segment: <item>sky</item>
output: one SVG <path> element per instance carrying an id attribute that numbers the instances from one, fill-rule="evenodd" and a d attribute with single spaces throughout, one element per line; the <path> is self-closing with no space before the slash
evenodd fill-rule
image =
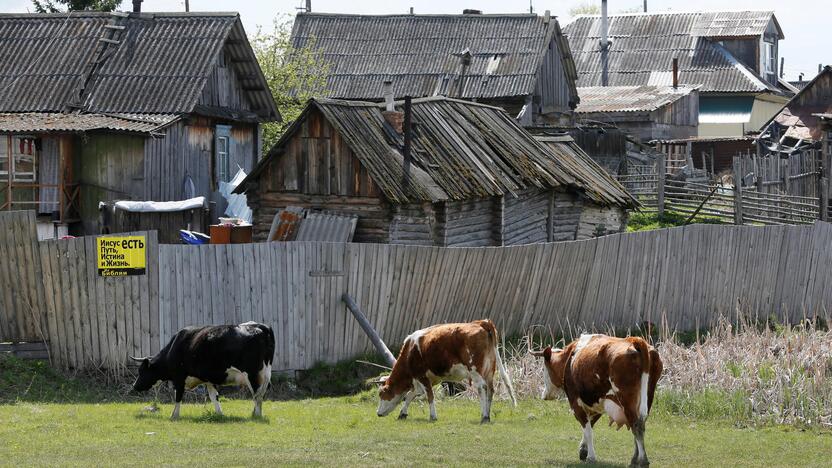
<path id="1" fill-rule="evenodd" d="M 756 10 L 774 10 L 786 38 L 781 43 L 780 57 L 785 57 L 786 79 L 795 80 L 802 71 L 808 80 L 817 73 L 818 64 L 832 64 L 832 23 L 828 22 L 832 14 L 832 0 L 647 0 L 649 11 Z M 407 13 L 412 6 L 416 13 L 461 13 L 464 8 L 475 8 L 487 13 L 516 13 L 529 11 L 529 0 L 353 0 L 312 0 L 312 11 L 324 12 L 379 14 Z M 217 0 L 190 0 L 191 11 L 239 11 L 247 33 L 253 34 L 259 26 L 269 26 L 275 17 L 293 15 L 306 0 L 236 0 L 232 2 Z M 573 6 L 585 3 L 601 4 L 600 0 L 530 0 L 536 13 L 549 9 L 564 25 L 570 21 L 569 11 Z M 184 0 L 144 0 L 143 11 L 184 11 Z M 0 0 L 0 12 L 21 12 L 32 11 L 31 0 Z M 643 7 L 643 0 L 608 0 L 610 13 Z M 132 8 L 131 0 L 125 0 L 121 9 L 128 10 Z"/>

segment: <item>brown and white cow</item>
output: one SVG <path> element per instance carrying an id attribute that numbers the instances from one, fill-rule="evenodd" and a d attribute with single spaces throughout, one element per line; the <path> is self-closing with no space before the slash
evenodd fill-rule
<path id="1" fill-rule="evenodd" d="M 431 421 L 437 420 L 433 390 L 433 386 L 443 381 L 456 382 L 468 381 L 477 388 L 480 399 L 483 423 L 490 421 L 490 412 L 494 389 L 494 374 L 498 370 L 509 391 L 512 402 L 516 407 L 516 399 L 512 385 L 497 349 L 498 337 L 496 328 L 490 320 L 481 320 L 468 323 L 458 323 L 437 325 L 414 332 L 406 338 L 390 375 L 379 389 L 380 402 L 377 412 L 378 416 L 386 416 L 404 399 L 399 419 L 407 418 L 409 404 L 417 396 L 423 393 L 427 395 Z"/>
<path id="2" fill-rule="evenodd" d="M 593 444 L 593 425 L 605 413 L 610 417 L 610 425 L 626 426 L 634 432 L 635 450 L 631 464 L 645 466 L 649 465 L 644 445 L 645 423 L 652 405 L 656 384 L 662 373 L 663 365 L 657 351 L 641 338 L 636 337 L 620 338 L 597 334 L 584 335 L 561 350 L 548 347 L 543 351 L 531 353 L 544 359 L 545 369 L 543 399 L 554 400 L 560 390 L 565 392 L 574 415 L 583 428 L 583 436 L 579 450 L 579 459 L 595 461 L 596 457 Z"/>

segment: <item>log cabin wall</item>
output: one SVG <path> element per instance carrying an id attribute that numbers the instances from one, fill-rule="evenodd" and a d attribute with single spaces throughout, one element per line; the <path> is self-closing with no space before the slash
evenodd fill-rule
<path id="1" fill-rule="evenodd" d="M 592 203 L 586 202 L 580 212 L 579 222 L 576 239 L 587 239 L 613 233 L 624 232 L 626 227 L 627 215 L 625 211 L 612 207 L 603 207 Z"/>
<path id="2" fill-rule="evenodd" d="M 532 189 L 517 193 L 517 198 L 507 194 L 504 198 L 503 231 L 503 245 L 518 245 L 548 241 L 548 227 L 550 199 L 552 195 L 551 190 Z"/>
<path id="3" fill-rule="evenodd" d="M 433 205 L 429 203 L 421 204 L 394 205 L 391 212 L 392 216 L 389 229 L 389 243 L 394 244 L 425 245 L 436 245 L 436 237 L 438 233 L 436 228 L 437 220 Z"/>
<path id="4" fill-rule="evenodd" d="M 501 245 L 502 239 L 502 200 L 498 197 L 482 199 L 459 201 L 454 200 L 437 203 L 437 233 L 435 245 L 446 247 L 461 247 L 488 246 Z"/>

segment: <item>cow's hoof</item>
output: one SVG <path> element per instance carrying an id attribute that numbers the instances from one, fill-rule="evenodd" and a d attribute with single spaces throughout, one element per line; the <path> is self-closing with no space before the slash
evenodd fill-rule
<path id="1" fill-rule="evenodd" d="M 432 416 L 429 419 L 430 422 L 436 422 L 438 419 L 436 417 Z"/>
<path id="2" fill-rule="evenodd" d="M 481 424 L 486 424 L 491 422 L 490 417 L 483 417 L 481 420 Z"/>
<path id="3" fill-rule="evenodd" d="M 647 468 L 651 465 L 650 464 L 649 460 L 646 459 L 641 461 L 635 459 L 631 461 L 630 467 L 635 468 Z"/>
<path id="4" fill-rule="evenodd" d="M 408 416 L 408 414 L 404 413 L 400 413 L 398 417 L 398 420 L 406 420 Z"/>
<path id="5" fill-rule="evenodd" d="M 582 446 L 582 447 L 579 448 L 579 458 L 581 461 L 585 461 L 587 460 L 588 452 L 587 448 Z"/>

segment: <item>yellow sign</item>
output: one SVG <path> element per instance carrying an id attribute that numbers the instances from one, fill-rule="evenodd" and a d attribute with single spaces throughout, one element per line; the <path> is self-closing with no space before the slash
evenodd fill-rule
<path id="1" fill-rule="evenodd" d="M 97 237 L 97 245 L 98 275 L 104 277 L 128 276 L 137 275 L 144 275 L 146 267 L 146 236 L 125 236 L 123 237 Z"/>

